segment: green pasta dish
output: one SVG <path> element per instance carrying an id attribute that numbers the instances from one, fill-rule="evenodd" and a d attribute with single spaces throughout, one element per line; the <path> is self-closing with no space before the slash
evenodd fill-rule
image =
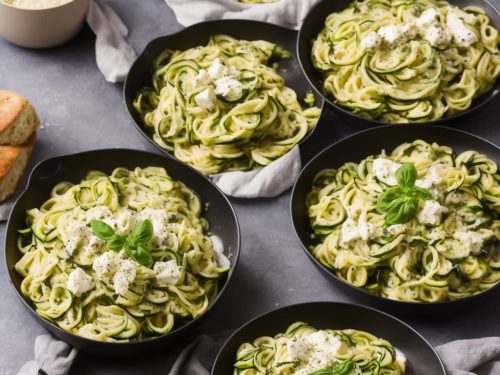
<path id="1" fill-rule="evenodd" d="M 406 359 L 403 353 L 396 349 L 388 341 L 375 337 L 369 333 L 352 329 L 340 330 L 318 330 L 304 322 L 295 322 L 285 332 L 272 337 L 259 337 L 251 343 L 243 343 L 238 349 L 234 366 L 234 375 L 265 375 L 269 374 L 284 375 L 400 375 L 405 373 Z"/>
<path id="2" fill-rule="evenodd" d="M 458 8 L 445 1 L 425 0 L 366 0 L 354 2 L 342 12 L 329 14 L 325 22 L 325 27 L 314 41 L 311 53 L 313 64 L 323 75 L 323 91 L 340 105 L 364 117 L 391 123 L 419 122 L 436 120 L 468 110 L 475 98 L 491 90 L 500 74 L 499 32 L 490 24 L 490 20 L 482 8 L 474 7 Z"/>
<path id="3" fill-rule="evenodd" d="M 208 223 L 202 215 L 202 206 L 197 194 L 182 183 L 172 179 L 163 168 L 149 167 L 130 170 L 118 167 L 109 175 L 92 170 L 79 184 L 61 183 L 53 188 L 50 198 L 38 208 L 27 211 L 27 228 L 20 231 L 18 247 L 24 255 L 14 267 L 23 278 L 21 293 L 32 301 L 38 314 L 59 327 L 74 334 L 98 341 L 119 342 L 136 341 L 167 333 L 204 313 L 218 292 L 218 284 L 230 268 L 230 263 L 223 253 L 223 245 L 219 237 L 210 235 Z"/>
<path id="4" fill-rule="evenodd" d="M 214 174 L 226 171 L 246 171 L 267 165 L 293 148 L 312 130 L 318 119 L 320 111 L 317 107 L 302 108 L 295 91 L 285 86 L 284 79 L 277 73 L 276 60 L 291 57 L 289 53 L 277 45 L 263 40 L 252 41 L 238 40 L 222 34 L 211 38 L 208 44 L 183 51 L 165 50 L 154 62 L 153 86 L 145 88 L 138 93 L 134 103 L 135 110 L 139 113 L 146 128 L 152 132 L 154 141 L 164 149 L 174 154 L 176 158 L 191 165 L 205 174 Z"/>
<path id="5" fill-rule="evenodd" d="M 343 280 L 352 285 L 389 299 L 416 302 L 436 302 L 463 298 L 480 293 L 497 285 L 500 280 L 500 184 L 500 174 L 494 161 L 475 151 L 466 151 L 456 156 L 451 148 L 418 140 L 398 146 L 392 153 L 367 157 L 358 164 L 348 162 L 337 169 L 325 169 L 315 176 L 312 189 L 305 200 L 316 244 L 310 248 L 313 256 Z"/>

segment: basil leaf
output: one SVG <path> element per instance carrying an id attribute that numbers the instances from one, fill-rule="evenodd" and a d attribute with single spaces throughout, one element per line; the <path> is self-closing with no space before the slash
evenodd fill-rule
<path id="1" fill-rule="evenodd" d="M 135 244 L 146 244 L 152 238 L 153 234 L 153 226 L 150 220 L 144 220 L 137 224 L 130 235 L 132 239 L 131 241 Z"/>
<path id="2" fill-rule="evenodd" d="M 390 225 L 395 224 L 404 223 L 416 214 L 418 206 L 418 200 L 408 196 L 405 196 L 397 201 L 386 214 L 385 218 L 385 222 Z"/>
<path id="3" fill-rule="evenodd" d="M 133 254 L 132 258 L 138 262 L 140 264 L 146 266 L 150 266 L 153 262 L 152 256 L 151 254 L 146 247 L 142 245 L 138 245 L 138 247 L 137 248 L 133 250 Z"/>
<path id="4" fill-rule="evenodd" d="M 111 240 L 111 238 L 115 235 L 114 231 L 111 226 L 101 221 L 95 220 L 91 220 L 90 224 L 93 232 L 95 236 L 102 240 L 107 241 Z"/>
<path id="5" fill-rule="evenodd" d="M 116 234 L 108 241 L 107 242 L 107 247 L 111 250 L 117 252 L 121 250 L 124 247 L 125 243 L 125 239 L 123 236 Z"/>
<path id="6" fill-rule="evenodd" d="M 410 194 L 414 197 L 418 199 L 428 200 L 433 199 L 433 197 L 428 190 L 423 188 L 418 187 L 414 187 L 412 188 L 411 189 Z"/>
<path id="7" fill-rule="evenodd" d="M 405 187 L 414 187 L 417 177 L 417 171 L 415 167 L 412 163 L 404 163 L 396 172 L 396 178 L 399 186 L 404 188 Z"/>
<path id="8" fill-rule="evenodd" d="M 349 375 L 353 372 L 354 368 L 354 362 L 350 360 L 348 360 L 331 369 L 324 369 L 308 374 L 311 375 Z"/>
<path id="9" fill-rule="evenodd" d="M 384 192 L 378 199 L 377 203 L 376 210 L 379 214 L 385 213 L 391 209 L 391 208 L 399 198 L 404 197 L 404 191 L 399 187 L 393 187 Z"/>

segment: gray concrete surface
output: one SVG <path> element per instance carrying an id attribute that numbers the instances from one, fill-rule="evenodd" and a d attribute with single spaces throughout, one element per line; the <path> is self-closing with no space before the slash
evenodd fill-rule
<path id="1" fill-rule="evenodd" d="M 87 28 L 70 43 L 54 49 L 38 51 L 22 49 L 0 40 L 0 87 L 20 92 L 34 103 L 43 122 L 30 165 L 51 156 L 93 149 L 116 147 L 129 147 L 157 152 L 131 125 L 122 100 L 122 86 L 106 83 L 97 69 L 94 59 L 94 36 Z M 249 200 L 232 200 L 240 221 L 243 243 L 239 267 L 224 297 L 203 324 L 201 330 L 211 332 L 234 329 L 254 316 L 279 306 L 315 300 L 353 301 L 320 276 L 312 264 L 303 253 L 293 231 L 289 217 L 289 192 L 275 199 Z M 0 259 L 0 374 L 15 374 L 23 364 L 33 356 L 33 344 L 35 337 L 43 331 L 27 313 L 9 286 L 2 252 Z M 500 335 L 500 301 L 496 300 L 483 305 L 472 311 L 460 312 L 432 318 L 409 316 L 402 317 L 435 345 L 455 339 Z M 131 44 L 140 52 L 150 39 L 182 29 L 163 0 L 127 1 L 109 0 L 110 4 L 114 7 L 129 27 Z M 78 356 L 70 374 L 166 374 L 177 350 L 171 349 L 160 355 L 122 361 L 106 360 L 84 355 Z M 496 144 L 500 144 L 499 117 L 500 96 L 479 111 L 453 125 L 488 138 Z M 356 130 L 344 120 L 328 112 L 319 130 L 302 148 L 306 159 L 327 145 Z M 5 224 L 0 224 L 0 242 L 3 246 Z M 500 0 L 493 1 L 500 7 Z"/>

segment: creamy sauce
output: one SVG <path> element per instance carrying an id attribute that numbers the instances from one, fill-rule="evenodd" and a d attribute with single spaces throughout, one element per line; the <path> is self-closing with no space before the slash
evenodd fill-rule
<path id="1" fill-rule="evenodd" d="M 57 7 L 71 2 L 74 0 L 3 0 L 4 3 L 11 5 L 18 8 L 27 9 L 33 9 L 35 10 L 52 8 Z"/>

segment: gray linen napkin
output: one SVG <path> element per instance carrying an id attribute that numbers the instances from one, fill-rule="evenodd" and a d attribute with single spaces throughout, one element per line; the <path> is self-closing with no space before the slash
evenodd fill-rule
<path id="1" fill-rule="evenodd" d="M 298 29 L 308 12 L 319 0 L 280 0 L 274 3 L 258 4 L 249 4 L 237 2 L 236 0 L 166 0 L 166 2 L 173 10 L 179 23 L 185 26 L 208 20 L 227 19 L 246 19 L 263 21 L 280 25 L 285 27 Z M 197 9 L 194 13 L 193 9 Z"/>
<path id="2" fill-rule="evenodd" d="M 87 13 L 87 22 L 96 35 L 96 59 L 97 65 L 107 81 L 115 83 L 123 81 L 136 57 L 136 52 L 127 42 L 128 29 L 113 9 L 101 0 L 92 0 Z"/>
<path id="3" fill-rule="evenodd" d="M 437 347 L 436 349 L 442 360 L 445 365 L 448 375 L 500 375 L 500 337 L 488 337 L 486 338 L 462 340 L 453 341 Z"/>
<path id="4" fill-rule="evenodd" d="M 19 372 L 18 375 L 38 375 L 42 374 L 53 375 L 65 375 L 68 373 L 78 351 L 64 342 L 56 339 L 52 336 L 48 334 L 41 335 L 36 338 L 34 350 L 35 354 L 35 359 L 26 363 Z"/>
<path id="5" fill-rule="evenodd" d="M 448 375 L 500 375 L 500 337 L 488 337 L 484 338 L 453 341 L 436 348 L 446 368 Z M 63 375 L 67 374 L 76 355 L 75 349 L 49 335 L 38 336 L 35 342 L 35 360 L 25 364 L 17 375 L 39 375 L 38 371 L 42 370 L 48 375 Z M 204 335 L 197 337 L 182 351 L 170 371 L 169 375 L 208 375 L 218 352 L 228 336 L 227 334 L 215 335 Z"/>

